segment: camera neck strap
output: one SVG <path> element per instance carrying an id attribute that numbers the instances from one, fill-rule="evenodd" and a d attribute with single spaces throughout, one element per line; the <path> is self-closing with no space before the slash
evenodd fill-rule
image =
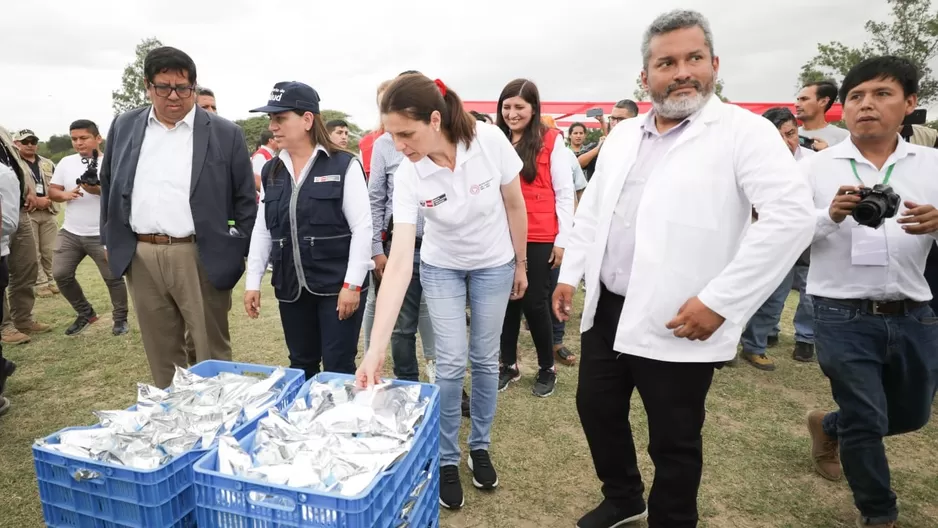
<path id="1" fill-rule="evenodd" d="M 854 159 L 850 159 L 849 161 L 854 175 L 861 185 L 865 185 L 863 181 L 858 174 L 856 161 Z M 888 185 L 892 173 L 895 166 L 895 162 L 887 168 L 885 176 L 882 182 L 882 185 Z"/>

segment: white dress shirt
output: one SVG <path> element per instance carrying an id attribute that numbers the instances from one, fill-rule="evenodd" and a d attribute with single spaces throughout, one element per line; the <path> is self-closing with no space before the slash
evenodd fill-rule
<path id="1" fill-rule="evenodd" d="M 131 199 L 130 224 L 134 232 L 140 234 L 163 234 L 179 238 L 196 234 L 190 205 L 193 153 L 193 130 L 196 106 L 171 129 L 157 119 L 151 106 L 136 170 Z"/>
<path id="2" fill-rule="evenodd" d="M 780 141 L 777 129 L 762 117 L 712 97 L 698 115 L 691 119 L 645 180 L 644 191 L 636 206 L 633 253 L 628 287 L 613 346 L 617 352 L 668 362 L 719 362 L 734 358 L 743 326 L 780 283 L 811 240 L 815 222 L 810 189 L 790 150 Z M 633 119 L 618 124 L 606 139 L 593 176 L 577 212 L 561 268 L 559 283 L 575 286 L 585 277 L 586 295 L 580 332 L 588 331 L 593 325 L 601 287 L 601 268 L 610 238 L 619 236 L 624 226 L 614 213 L 627 181 L 631 178 L 645 132 L 642 125 L 651 121 Z M 706 342 L 677 338 L 666 326 L 687 300 L 696 296 L 705 305 L 726 319 Z M 752 207 L 760 213 L 760 221 L 750 224 Z"/>
<path id="3" fill-rule="evenodd" d="M 898 214 L 875 230 L 861 226 L 850 216 L 837 225 L 830 217 L 828 209 L 840 186 L 859 184 L 851 168 L 850 159 L 855 161 L 858 175 L 865 187 L 871 187 L 882 182 L 889 167 L 895 164 L 888 183 L 904 202 L 911 201 L 919 205 L 938 205 L 938 178 L 934 177 L 938 163 L 938 150 L 911 144 L 899 139 L 895 150 L 879 170 L 858 151 L 851 138 L 823 151 L 805 162 L 804 166 L 814 191 L 814 202 L 817 209 L 817 226 L 811 250 L 811 264 L 808 275 L 807 294 L 838 299 L 865 299 L 881 301 L 908 299 L 927 302 L 932 296 L 923 274 L 927 257 L 938 235 L 908 235 L 896 221 L 907 208 L 900 203 Z M 854 265 L 853 260 L 853 237 L 861 235 L 854 230 L 864 230 L 869 236 L 881 238 L 886 252 L 885 265 Z"/>
<path id="4" fill-rule="evenodd" d="M 371 256 L 372 223 L 368 190 L 363 170 L 360 163 L 351 162 L 343 180 L 343 193 L 342 211 L 352 233 L 348 265 L 344 282 L 358 286 L 363 285 L 366 274 L 374 265 Z M 267 267 L 272 246 L 271 236 L 266 222 L 263 186 L 256 220 L 252 235 L 247 263 L 246 290 L 260 290 L 260 285 Z M 319 155 L 329 155 L 323 146 L 318 146 L 297 179 L 290 155 L 283 149 L 279 156 L 291 177 L 292 193 L 297 193 L 304 183 L 310 170 Z M 305 277 L 299 277 L 301 287 L 306 288 Z"/>
<path id="5" fill-rule="evenodd" d="M 566 240 L 573 226 L 574 204 L 575 200 L 574 175 L 570 165 L 568 152 L 562 136 L 558 134 L 551 152 L 550 162 L 551 182 L 555 196 L 555 211 L 558 221 L 558 233 L 554 241 L 554 246 L 561 248 L 566 247 Z"/>
<path id="6" fill-rule="evenodd" d="M 617 226 L 616 236 L 609 236 L 600 271 L 601 280 L 608 290 L 621 296 L 626 296 L 632 269 L 635 242 L 636 218 L 645 188 L 645 183 L 666 153 L 670 150 L 694 116 L 690 116 L 681 123 L 663 134 L 659 133 L 654 121 L 654 113 L 648 113 L 642 126 L 643 134 L 635 162 L 626 178 L 614 210 L 613 225 Z"/>

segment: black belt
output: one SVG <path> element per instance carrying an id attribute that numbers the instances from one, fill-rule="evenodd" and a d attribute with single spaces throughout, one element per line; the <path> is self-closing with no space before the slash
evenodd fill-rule
<path id="1" fill-rule="evenodd" d="M 415 239 L 415 249 L 420 249 L 422 244 L 422 238 L 419 238 L 419 237 Z"/>
<path id="2" fill-rule="evenodd" d="M 832 303 L 847 306 L 858 310 L 863 313 L 875 315 L 908 315 L 910 312 L 928 305 L 928 302 L 916 301 L 906 299 L 894 301 L 878 301 L 866 299 L 837 299 L 822 297 L 815 298 Z"/>

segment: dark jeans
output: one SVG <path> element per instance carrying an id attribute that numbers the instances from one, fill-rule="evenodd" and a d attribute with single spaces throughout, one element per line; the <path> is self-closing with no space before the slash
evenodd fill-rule
<path id="1" fill-rule="evenodd" d="M 365 304 L 365 291 L 360 293 L 361 300 L 358 308 L 350 318 L 340 321 L 338 317 L 337 306 L 338 296 L 313 295 L 304 289 L 299 299 L 293 303 L 280 302 L 279 307 L 286 343 L 288 348 L 291 368 L 304 369 L 307 380 L 320 372 L 320 362 L 324 371 L 337 373 L 354 374 L 356 369 L 355 361 Z"/>
<path id="2" fill-rule="evenodd" d="M 938 314 L 938 250 L 933 243 L 927 258 L 924 272 L 924 276 L 930 288 L 932 295 L 932 299 L 930 303 L 933 310 Z"/>
<path id="3" fill-rule="evenodd" d="M 552 333 L 554 347 L 555 346 L 563 345 L 563 342 L 565 334 L 565 322 L 559 321 L 556 317 L 552 309 L 549 309 L 552 325 L 553 335 Z M 560 267 L 552 268 L 550 277 L 551 281 L 549 291 L 550 293 L 549 300 L 557 286 L 559 279 Z"/>
<path id="4" fill-rule="evenodd" d="M 579 415 L 605 499 L 632 513 L 644 510 L 643 483 L 637 463 L 632 431 L 629 423 L 630 399 L 634 389 L 638 389 L 648 417 L 649 453 L 655 466 L 654 480 L 649 496 L 649 527 L 696 527 L 698 519 L 697 498 L 703 463 L 701 431 L 705 420 L 705 401 L 712 381 L 715 365 L 711 363 L 671 363 L 622 354 L 614 350 L 614 341 L 624 298 L 607 291 L 602 285 L 593 327 L 581 335 L 581 352 L 576 402 Z"/>
<path id="5" fill-rule="evenodd" d="M 528 242 L 527 247 L 528 268 L 527 272 L 528 286 L 523 299 L 508 302 L 500 340 L 501 361 L 502 365 L 514 365 L 517 361 L 517 352 L 522 312 L 527 321 L 537 354 L 539 367 L 544 370 L 554 367 L 552 332 L 549 300 L 551 295 L 550 286 L 550 277 L 551 265 L 548 261 L 552 253 L 553 245 L 548 243 L 534 243 Z"/>
<path id="6" fill-rule="evenodd" d="M 824 429 L 827 434 L 839 439 L 840 455 L 844 473 L 854 495 L 855 504 L 867 523 L 876 524 L 897 520 L 896 496 L 890 486 L 890 472 L 882 437 L 918 430 L 928 422 L 938 383 L 938 319 L 928 304 L 909 310 L 908 314 L 891 316 L 871 314 L 832 299 L 815 297 L 815 342 L 820 368 L 830 380 L 833 397 L 840 409 L 825 416 Z"/>
<path id="7" fill-rule="evenodd" d="M 419 329 L 424 350 L 424 357 L 428 360 L 435 359 L 434 336 L 423 298 L 423 288 L 420 282 L 419 251 L 414 266 L 411 281 L 406 292 L 391 338 L 391 352 L 394 366 L 393 370 L 396 378 L 411 381 L 419 381 L 419 370 L 416 346 L 416 336 Z"/>

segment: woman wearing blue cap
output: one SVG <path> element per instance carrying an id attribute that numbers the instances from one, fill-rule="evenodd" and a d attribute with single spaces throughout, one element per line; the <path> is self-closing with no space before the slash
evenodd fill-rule
<path id="1" fill-rule="evenodd" d="M 265 164 L 261 174 L 262 183 L 261 198 L 249 252 L 244 307 L 250 318 L 257 318 L 260 311 L 260 284 L 269 259 L 273 265 L 272 282 L 280 307 L 281 318 L 292 367 L 304 369 L 307 379 L 320 371 L 320 361 L 324 371 L 354 374 L 363 307 L 360 298 L 361 290 L 367 287 L 366 276 L 372 265 L 371 254 L 372 224 L 367 186 L 363 169 L 355 156 L 332 143 L 320 115 L 318 93 L 308 85 L 297 82 L 282 82 L 275 85 L 266 106 L 251 111 L 269 113 L 271 130 L 281 153 Z"/>

